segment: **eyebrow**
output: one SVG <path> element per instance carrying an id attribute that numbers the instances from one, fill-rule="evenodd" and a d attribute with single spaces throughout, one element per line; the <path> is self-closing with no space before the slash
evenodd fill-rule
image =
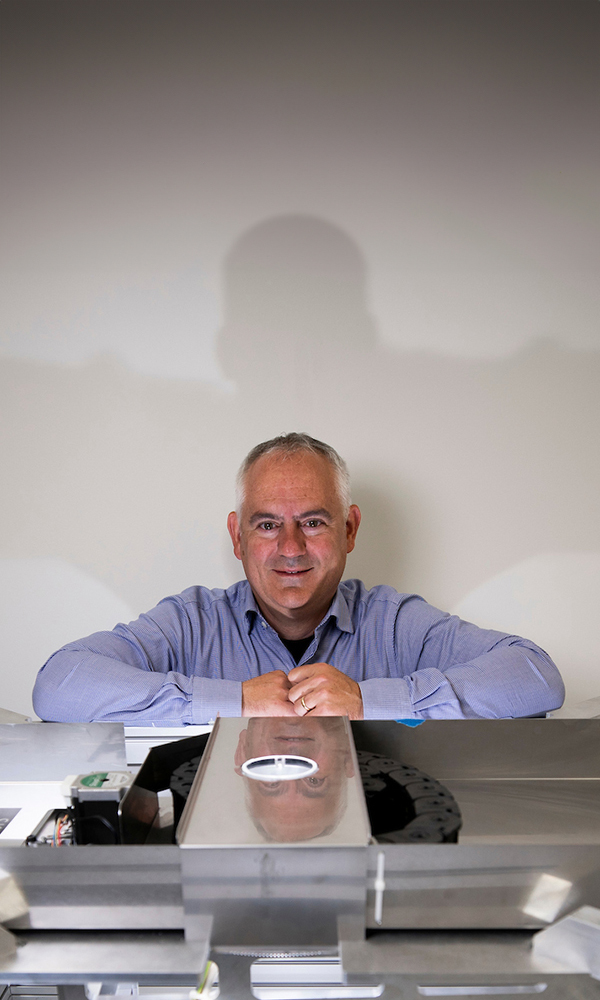
<path id="1" fill-rule="evenodd" d="M 304 520 L 309 518 L 320 517 L 333 520 L 331 512 L 325 508 L 320 508 L 312 510 L 306 511 L 298 516 L 297 520 Z M 252 525 L 263 520 L 269 520 L 276 521 L 281 520 L 281 516 L 268 512 L 255 512 L 249 519 L 249 524 Z"/>
<path id="2" fill-rule="evenodd" d="M 275 521 L 279 519 L 275 514 L 268 512 L 255 512 L 249 519 L 249 523 L 252 524 L 262 520 L 271 520 Z"/>

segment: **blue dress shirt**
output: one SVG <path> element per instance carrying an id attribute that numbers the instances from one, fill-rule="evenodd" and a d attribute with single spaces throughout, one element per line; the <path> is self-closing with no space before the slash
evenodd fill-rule
<path id="1" fill-rule="evenodd" d="M 279 668 L 287 673 L 296 665 L 291 654 L 258 609 L 248 582 L 244 580 L 225 590 L 193 587 L 161 601 L 157 607 L 133 622 L 66 645 L 49 659 L 37 677 L 33 697 L 35 711 L 46 721 L 121 721 L 128 724 L 203 724 L 221 716 L 241 715 L 241 682 Z M 565 692 L 558 670 L 546 653 L 530 641 L 503 633 L 481 629 L 435 608 L 416 595 L 399 593 L 387 585 L 367 590 L 360 580 L 342 582 L 300 663 L 329 662 L 360 684 L 365 718 L 386 719 L 500 718 L 533 715 L 561 706 Z"/>

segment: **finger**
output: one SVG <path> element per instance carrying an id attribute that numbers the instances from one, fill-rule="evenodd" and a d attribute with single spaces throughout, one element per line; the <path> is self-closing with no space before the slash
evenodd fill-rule
<path id="1" fill-rule="evenodd" d="M 303 717 L 307 714 L 303 708 L 300 702 L 294 704 L 290 703 L 290 707 L 292 708 L 292 713 L 297 717 Z"/>
<path id="2" fill-rule="evenodd" d="M 304 683 L 300 683 L 292 686 L 288 692 L 288 699 L 295 704 L 301 703 L 301 699 L 307 697 L 312 689 L 310 683 L 306 682 Z"/>
<path id="3" fill-rule="evenodd" d="M 303 695 L 300 699 L 300 704 L 303 709 L 304 709 L 305 713 L 306 714 L 310 713 L 314 707 L 314 706 L 308 704 L 304 696 Z"/>
<path id="4" fill-rule="evenodd" d="M 260 676 L 263 678 L 268 678 L 271 683 L 275 682 L 277 684 L 286 689 L 291 686 L 288 676 L 284 671 L 278 669 L 269 673 Z"/>
<path id="5" fill-rule="evenodd" d="M 305 685 L 294 687 L 288 694 L 288 698 L 291 704 L 293 704 L 296 714 L 305 715 L 312 712 L 314 697 L 311 702 L 311 689 Z"/>
<path id="6" fill-rule="evenodd" d="M 290 670 L 288 675 L 288 679 L 291 684 L 295 685 L 310 678 L 314 674 L 316 669 L 321 664 L 306 664 L 304 665 L 295 667 Z"/>

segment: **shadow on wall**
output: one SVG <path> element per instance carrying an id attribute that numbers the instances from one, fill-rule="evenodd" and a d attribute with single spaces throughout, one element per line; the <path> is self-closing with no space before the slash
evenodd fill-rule
<path id="1" fill-rule="evenodd" d="M 263 222 L 245 233 L 231 249 L 224 266 L 224 323 L 218 339 L 220 366 L 237 387 L 233 394 L 206 383 L 149 377 L 127 370 L 119 361 L 104 356 L 82 369 L 4 360 L 0 369 L 4 435 L 0 454 L 5 480 L 13 485 L 2 501 L 4 532 L 2 555 L 16 559 L 60 556 L 107 587 L 138 612 L 193 583 L 224 587 L 239 576 L 239 566 L 229 554 L 224 517 L 232 506 L 234 471 L 249 447 L 275 434 L 300 429 L 331 442 L 349 462 L 364 515 L 356 552 L 349 558 L 348 575 L 417 592 L 446 608 L 501 571 L 543 551 L 600 549 L 597 513 L 600 353 L 566 351 L 543 339 L 522 354 L 499 360 L 479 360 L 392 351 L 379 342 L 369 310 L 365 262 L 355 243 L 340 228 L 310 216 L 285 216 Z M 11 592 L 6 581 L 0 598 Z M 73 639 L 80 630 L 73 619 Z"/>
<path id="2" fill-rule="evenodd" d="M 278 402 L 297 408 L 298 418 L 311 416 L 311 409 L 319 403 L 313 392 L 322 384 L 321 373 L 332 390 L 353 355 L 368 357 L 376 346 L 374 321 L 367 311 L 365 264 L 356 244 L 339 229 L 321 220 L 305 216 L 271 219 L 253 228 L 239 239 L 224 262 L 225 321 L 219 337 L 218 356 L 224 371 L 236 384 L 242 394 L 249 395 L 253 406 L 257 405 L 256 388 L 266 390 L 269 407 Z"/>

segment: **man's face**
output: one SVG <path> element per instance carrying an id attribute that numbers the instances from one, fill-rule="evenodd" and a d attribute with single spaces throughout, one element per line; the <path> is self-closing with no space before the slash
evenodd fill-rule
<path id="1" fill-rule="evenodd" d="M 307 718 L 251 718 L 246 729 L 241 731 L 235 755 L 235 764 L 239 774 L 243 762 L 253 757 L 275 755 L 299 755 L 315 760 L 319 768 L 314 776 L 288 781 L 262 781 L 246 778 L 246 799 L 250 813 L 256 825 L 271 840 L 287 842 L 308 840 L 332 831 L 339 823 L 346 805 L 346 782 L 353 774 L 352 760 L 343 721 L 339 718 Z"/>
<path id="2" fill-rule="evenodd" d="M 228 525 L 236 556 L 241 560 L 259 607 L 269 623 L 286 638 L 300 638 L 311 633 L 324 615 L 332 600 L 344 569 L 347 553 L 353 550 L 361 513 L 354 504 L 346 515 L 339 496 L 333 468 L 323 457 L 302 451 L 289 457 L 276 452 L 260 458 L 247 473 L 245 497 L 240 520 L 235 512 L 229 515 Z"/>

